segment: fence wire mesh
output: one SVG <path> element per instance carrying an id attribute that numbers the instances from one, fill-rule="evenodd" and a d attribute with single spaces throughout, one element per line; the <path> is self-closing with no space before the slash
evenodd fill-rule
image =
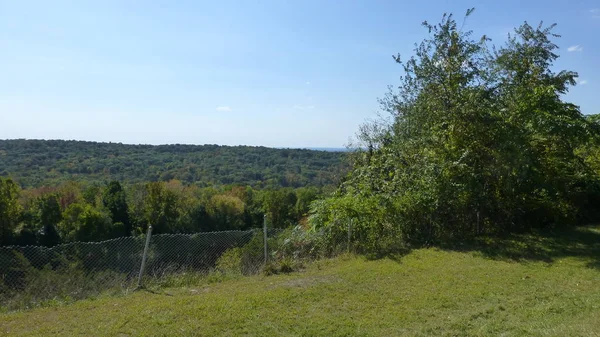
<path id="1" fill-rule="evenodd" d="M 22 309 L 45 304 L 53 301 L 76 300 L 104 293 L 129 293 L 138 287 L 138 280 L 146 238 L 145 234 L 137 237 L 125 237 L 99 242 L 75 242 L 52 247 L 28 246 L 14 246 L 0 247 L 0 310 Z M 142 285 L 155 284 L 170 284 L 164 280 L 189 275 L 202 276 L 217 273 L 225 274 L 252 275 L 264 271 L 266 266 L 277 272 L 278 267 L 282 271 L 310 260 L 333 256 L 351 249 L 349 232 L 337 230 L 307 231 L 298 227 L 287 229 L 267 229 L 267 265 L 265 265 L 263 230 L 208 232 L 189 234 L 165 234 L 151 235 L 145 268 L 142 277 Z"/>

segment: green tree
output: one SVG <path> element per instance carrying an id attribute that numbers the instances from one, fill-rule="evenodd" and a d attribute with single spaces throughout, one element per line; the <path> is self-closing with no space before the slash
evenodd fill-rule
<path id="1" fill-rule="evenodd" d="M 295 206 L 295 214 L 298 219 L 307 215 L 310 209 L 310 204 L 320 196 L 319 188 L 313 187 L 302 187 L 304 188 L 299 188 L 295 190 L 297 200 Z"/>
<path id="2" fill-rule="evenodd" d="M 375 248 L 385 235 L 411 241 L 430 242 L 447 239 L 461 239 L 465 236 L 526 229 L 538 226 L 572 223 L 581 217 L 581 200 L 588 197 L 589 191 L 582 187 L 598 181 L 598 174 L 592 174 L 576 150 L 587 143 L 593 130 L 575 105 L 563 102 L 561 98 L 577 75 L 570 71 L 553 72 L 553 63 L 556 59 L 553 27 L 522 25 L 502 48 L 489 50 L 486 36 L 476 39 L 450 16 L 445 14 L 440 24 L 423 23 L 431 36 L 416 46 L 415 55 L 403 63 L 398 55 L 395 60 L 402 65 L 404 72 L 398 90 L 391 90 L 381 103 L 390 116 L 362 126 L 358 133 L 352 169 L 333 198 L 314 204 L 312 220 L 315 226 L 327 225 L 335 226 L 335 218 L 355 217 Z M 472 9 L 466 12 L 465 22 L 472 13 Z"/>
<path id="3" fill-rule="evenodd" d="M 143 232 L 147 226 L 146 217 L 145 198 L 146 200 L 147 191 L 146 184 L 133 184 L 135 185 L 130 185 L 126 191 L 127 202 L 128 206 L 128 213 L 133 233 L 139 234 Z"/>
<path id="4" fill-rule="evenodd" d="M 125 236 L 131 235 L 132 230 L 130 221 L 127 201 L 125 192 L 121 185 L 118 181 L 113 181 L 108 184 L 104 190 L 102 199 L 104 207 L 108 209 L 111 215 L 112 223 L 120 223 L 124 226 L 122 235 Z"/>
<path id="5" fill-rule="evenodd" d="M 144 212 L 146 224 L 144 224 L 144 228 L 148 223 L 153 226 L 155 233 L 170 233 L 176 226 L 180 211 L 178 207 L 178 200 L 177 196 L 173 191 L 166 188 L 166 184 L 163 182 L 154 182 L 146 184 L 146 193 L 144 201 Z"/>
<path id="6" fill-rule="evenodd" d="M 7 245 L 12 243 L 13 233 L 20 219 L 22 208 L 18 201 L 20 189 L 11 179 L 0 177 L 0 245 Z"/>
<path id="7" fill-rule="evenodd" d="M 576 73 L 571 71 L 554 72 L 552 68 L 554 61 L 559 57 L 556 53 L 557 46 L 551 39 L 559 36 L 551 32 L 554 26 L 544 27 L 540 24 L 536 29 L 526 23 L 517 29 L 506 45 L 496 53 L 495 62 L 499 73 L 498 88 L 502 94 L 498 100 L 503 113 L 506 127 L 511 130 L 512 159 L 505 168 L 518 174 L 507 174 L 512 180 L 509 185 L 513 194 L 511 208 L 518 208 L 520 203 L 525 205 L 525 212 L 511 215 L 512 224 L 522 227 L 527 227 L 529 222 L 536 221 L 546 225 L 575 222 L 578 216 L 580 205 L 573 203 L 582 192 L 581 186 L 597 183 L 597 174 L 590 174 L 589 168 L 575 151 L 588 142 L 595 132 L 588 121 L 583 117 L 576 105 L 563 101 L 561 96 L 567 93 L 569 86 L 575 85 Z"/>
<path id="8" fill-rule="evenodd" d="M 96 205 L 97 204 L 99 199 L 102 192 L 102 190 L 101 185 L 95 183 L 88 186 L 86 186 L 83 190 L 82 195 L 85 202 L 92 205 Z"/>
<path id="9" fill-rule="evenodd" d="M 97 209 L 91 205 L 83 203 L 73 203 L 65 210 L 63 219 L 58 227 L 63 239 L 67 241 L 100 241 L 124 235 L 116 231 L 111 224 L 111 219 L 108 213 Z M 117 229 L 123 230 L 123 227 Z"/>
<path id="10" fill-rule="evenodd" d="M 58 223 L 62 220 L 62 213 L 60 208 L 58 195 L 53 193 L 51 194 L 47 194 L 40 197 L 37 202 L 37 208 L 39 223 L 42 229 L 41 244 L 48 246 L 52 246 L 60 243 L 60 237 L 57 228 Z"/>
<path id="11" fill-rule="evenodd" d="M 233 195 L 223 194 L 219 194 L 212 197 L 206 207 L 206 211 L 213 224 L 212 227 L 215 230 L 226 230 L 241 229 L 244 225 L 245 203 L 239 198 Z"/>
<path id="12" fill-rule="evenodd" d="M 268 190 L 262 191 L 262 199 L 263 211 L 268 217 L 271 227 L 282 228 L 292 225 L 295 225 L 298 220 L 295 210 L 297 199 L 295 192 L 291 189 L 285 188 L 286 189 Z"/>

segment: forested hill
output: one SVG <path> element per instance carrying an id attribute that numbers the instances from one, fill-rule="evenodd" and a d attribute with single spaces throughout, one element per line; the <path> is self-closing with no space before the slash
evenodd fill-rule
<path id="1" fill-rule="evenodd" d="M 23 187 L 37 187 L 43 185 L 53 185 L 68 180 L 87 182 L 104 182 L 110 180 L 117 180 L 129 183 L 153 181 L 165 181 L 176 179 L 186 183 L 195 183 L 202 187 L 217 184 L 238 184 L 256 187 L 282 187 L 320 186 L 335 184 L 345 170 L 344 153 L 308 150 L 304 149 L 278 149 L 263 147 L 240 146 L 196 145 L 133 145 L 79 141 L 49 140 L 19 140 L 0 140 L 0 176 L 8 176 L 14 179 Z"/>

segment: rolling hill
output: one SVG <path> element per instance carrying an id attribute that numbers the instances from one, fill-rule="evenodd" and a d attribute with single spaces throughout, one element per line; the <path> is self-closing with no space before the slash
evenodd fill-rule
<path id="1" fill-rule="evenodd" d="M 107 143 L 80 141 L 50 140 L 18 140 L 0 140 L 0 176 L 8 176 L 19 182 L 24 187 L 38 187 L 44 185 L 52 185 L 69 180 L 85 182 L 102 182 L 110 180 L 117 180 L 132 183 L 146 181 L 166 181 L 174 179 L 203 186 L 230 184 L 247 185 L 260 188 L 281 186 L 285 187 L 322 186 L 336 184 L 347 168 L 344 158 L 347 154 L 342 152 L 320 151 L 304 149 L 279 149 L 249 146 L 189 145 L 174 144 L 170 145 L 129 145 L 118 143 Z"/>

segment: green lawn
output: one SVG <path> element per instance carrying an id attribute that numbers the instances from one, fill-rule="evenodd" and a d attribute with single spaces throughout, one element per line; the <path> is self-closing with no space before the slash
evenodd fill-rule
<path id="1" fill-rule="evenodd" d="M 0 315 L 0 335 L 17 336 L 179 336 L 250 335 L 265 336 L 282 335 L 305 336 L 421 336 L 436 335 L 459 336 L 600 336 L 600 229 L 595 227 L 551 235 L 514 237 L 477 246 L 455 247 L 451 249 L 416 249 L 402 256 L 371 261 L 358 257 L 347 256 L 310 264 L 305 271 L 284 275 L 250 277 L 183 288 L 161 289 L 155 293 L 144 291 L 121 297 L 104 297 L 71 304 Z"/>

